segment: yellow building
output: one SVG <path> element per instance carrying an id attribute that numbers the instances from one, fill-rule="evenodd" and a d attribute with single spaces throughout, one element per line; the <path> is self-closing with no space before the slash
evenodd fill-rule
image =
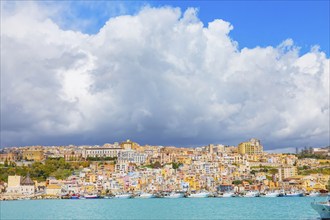
<path id="1" fill-rule="evenodd" d="M 123 141 L 125 142 L 120 143 L 121 148 L 125 149 L 126 150 L 132 150 L 130 149 L 135 150 L 138 148 L 138 144 L 134 142 L 132 142 L 132 141 L 128 139 L 129 140 Z"/>
<path id="2" fill-rule="evenodd" d="M 57 195 L 55 196 L 61 195 L 61 186 L 60 186 L 56 184 L 51 184 L 47 186 L 46 190 L 46 194 L 49 195 Z"/>
<path id="3" fill-rule="evenodd" d="M 297 168 L 298 167 L 292 166 L 283 166 L 278 169 L 278 173 L 280 180 L 281 181 L 287 178 L 291 177 L 296 176 L 298 175 Z"/>
<path id="4" fill-rule="evenodd" d="M 275 182 L 271 180 L 265 179 L 267 180 L 263 180 L 264 185 L 268 186 L 269 189 L 274 189 L 278 187 L 278 182 Z"/>
<path id="5" fill-rule="evenodd" d="M 97 179 L 97 175 L 90 173 L 89 172 L 86 176 L 86 182 L 92 183 L 96 183 Z"/>
<path id="6" fill-rule="evenodd" d="M 318 191 L 321 190 L 326 190 L 326 185 L 324 185 L 320 183 L 316 183 L 313 187 L 313 189 Z"/>
<path id="7" fill-rule="evenodd" d="M 330 160 L 328 159 L 321 159 L 317 161 L 321 164 L 330 164 Z"/>
<path id="8" fill-rule="evenodd" d="M 17 175 L 13 176 L 8 176 L 8 187 L 16 187 L 20 186 L 21 178 L 21 176 L 16 176 Z"/>
<path id="9" fill-rule="evenodd" d="M 95 191 L 96 187 L 93 185 L 87 185 L 83 187 L 85 191 L 90 193 Z"/>
<path id="10" fill-rule="evenodd" d="M 196 190 L 200 190 L 201 186 L 200 188 L 200 184 L 199 181 L 194 177 L 196 176 L 188 176 L 184 178 L 184 182 L 188 183 L 189 185 L 190 190 L 194 191 Z"/>
<path id="11" fill-rule="evenodd" d="M 179 156 L 177 157 L 177 161 L 178 163 L 187 164 L 191 164 L 192 163 L 192 159 L 190 157 L 186 156 Z"/>
<path id="12" fill-rule="evenodd" d="M 260 143 L 260 140 L 253 138 L 248 142 L 243 142 L 238 145 L 238 152 L 241 154 L 255 155 L 259 155 L 263 153 L 263 147 Z"/>
<path id="13" fill-rule="evenodd" d="M 27 151 L 23 151 L 23 155 L 22 155 L 24 160 L 43 161 L 42 160 L 44 159 L 44 155 L 43 151 L 39 150 L 25 150 Z"/>
<path id="14" fill-rule="evenodd" d="M 247 160 L 250 162 L 259 162 L 260 160 L 260 155 L 254 154 L 250 154 L 252 155 L 247 155 Z"/>

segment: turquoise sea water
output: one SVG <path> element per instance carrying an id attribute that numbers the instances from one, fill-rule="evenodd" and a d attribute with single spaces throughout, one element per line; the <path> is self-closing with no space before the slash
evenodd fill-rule
<path id="1" fill-rule="evenodd" d="M 285 198 L 283 197 L 271 198 L 197 198 L 193 199 L 189 198 L 173 199 L 114 199 L 68 200 L 34 200 L 12 201 L 2 201 L 0 204 L 0 219 L 100 219 L 307 219 L 311 220 L 319 219 L 319 215 L 311 208 L 310 203 L 315 200 L 318 201 L 323 201 L 327 198 L 323 197 L 312 198 L 308 197 Z"/>

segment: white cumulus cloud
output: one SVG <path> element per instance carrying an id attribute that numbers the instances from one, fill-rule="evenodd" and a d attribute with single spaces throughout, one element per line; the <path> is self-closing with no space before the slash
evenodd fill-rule
<path id="1" fill-rule="evenodd" d="M 183 12 L 177 8 L 168 7 L 158 8 L 144 7 L 136 15 L 127 15 L 110 18 L 97 34 L 89 35 L 77 31 L 63 30 L 54 22 L 46 12 L 38 13 L 40 6 L 33 4 L 27 4 L 8 11 L 2 18 L 1 71 L 1 146 L 40 144 L 99 144 L 131 138 L 141 143 L 160 144 L 195 145 L 213 143 L 236 144 L 251 137 L 258 137 L 263 141 L 268 149 L 290 147 L 329 144 L 329 61 L 324 53 L 314 46 L 307 54 L 299 55 L 299 50 L 291 39 L 283 39 L 283 43 L 275 47 L 274 46 L 238 49 L 239 42 L 229 36 L 234 27 L 229 22 L 219 19 L 204 25 L 199 19 L 196 9 L 191 8 Z"/>

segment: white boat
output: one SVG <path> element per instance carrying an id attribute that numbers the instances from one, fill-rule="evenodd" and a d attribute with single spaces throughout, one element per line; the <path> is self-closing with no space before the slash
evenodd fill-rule
<path id="1" fill-rule="evenodd" d="M 319 192 L 311 192 L 311 194 L 310 192 L 308 196 L 311 197 L 317 197 L 321 195 L 321 193 Z"/>
<path id="2" fill-rule="evenodd" d="M 263 197 L 279 197 L 280 193 L 278 192 L 266 192 L 264 196 L 263 194 Z"/>
<path id="3" fill-rule="evenodd" d="M 208 192 L 200 192 L 198 193 L 193 193 L 187 196 L 189 198 L 206 198 L 211 194 Z"/>
<path id="4" fill-rule="evenodd" d="M 96 199 L 100 197 L 96 194 L 87 194 L 89 195 L 84 195 L 84 198 L 87 199 Z"/>
<path id="5" fill-rule="evenodd" d="M 233 192 L 224 192 L 222 195 L 223 199 L 224 198 L 234 197 L 235 193 Z"/>
<path id="6" fill-rule="evenodd" d="M 145 199 L 149 198 L 153 198 L 157 197 L 153 194 L 149 193 L 142 193 L 135 198 L 147 198 Z"/>
<path id="7" fill-rule="evenodd" d="M 247 191 L 249 192 L 245 192 L 247 193 L 242 196 L 244 197 L 258 197 L 259 196 L 259 192 L 255 191 Z"/>
<path id="8" fill-rule="evenodd" d="M 173 192 L 171 193 L 166 195 L 165 194 L 163 198 L 183 198 L 184 196 L 184 194 L 182 193 L 177 193 Z"/>
<path id="9" fill-rule="evenodd" d="M 113 198 L 123 199 L 127 199 L 132 198 L 132 195 L 128 193 L 124 194 L 120 194 L 114 196 L 116 197 Z"/>
<path id="10" fill-rule="evenodd" d="M 318 212 L 322 220 L 323 219 L 330 219 L 330 197 L 328 197 L 327 201 L 323 202 L 315 202 L 311 203 L 312 208 Z"/>

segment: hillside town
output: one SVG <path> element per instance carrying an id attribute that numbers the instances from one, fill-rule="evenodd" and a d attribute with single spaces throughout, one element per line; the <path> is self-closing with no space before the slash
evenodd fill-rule
<path id="1" fill-rule="evenodd" d="M 125 196 L 132 197 L 147 193 L 159 197 L 163 197 L 168 193 L 181 193 L 186 196 L 204 192 L 208 196 L 220 197 L 230 192 L 234 195 L 265 195 L 276 192 L 275 196 L 286 195 L 306 195 L 328 193 L 330 177 L 330 148 L 309 148 L 295 154 L 269 153 L 264 151 L 260 140 L 253 138 L 236 146 L 227 146 L 220 144 L 212 144 L 205 146 L 193 148 L 180 148 L 172 146 L 142 146 L 130 140 L 119 143 L 107 144 L 100 146 L 35 146 L 2 148 L 0 155 L 0 200 L 25 199 L 64 198 L 75 198 L 92 196 L 105 198 Z"/>

